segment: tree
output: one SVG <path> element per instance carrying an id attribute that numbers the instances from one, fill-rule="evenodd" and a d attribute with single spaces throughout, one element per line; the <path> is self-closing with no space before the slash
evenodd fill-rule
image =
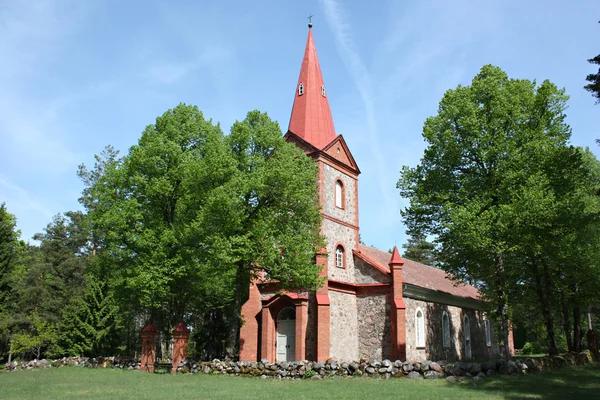
<path id="1" fill-rule="evenodd" d="M 588 91 L 597 99 L 596 102 L 597 104 L 600 103 L 600 67 L 598 72 L 594 74 L 587 74 L 586 80 L 590 83 L 583 87 Z M 592 64 L 600 65 L 600 54 L 595 57 L 587 60 Z"/>
<path id="2" fill-rule="evenodd" d="M 427 240 L 424 235 L 410 236 L 406 243 L 402 246 L 405 250 L 404 255 L 407 259 L 432 266 L 436 266 L 437 260 L 435 253 L 435 245 Z"/>
<path id="3" fill-rule="evenodd" d="M 485 65 L 469 86 L 462 86 L 446 92 L 440 103 L 438 115 L 427 119 L 423 129 L 423 135 L 428 144 L 420 164 L 415 168 L 403 167 L 398 185 L 402 195 L 409 198 L 411 205 L 401 212 L 411 234 L 426 234 L 434 236 L 441 253 L 440 265 L 457 278 L 476 284 L 485 298 L 495 305 L 504 333 L 504 353 L 508 356 L 507 323 L 510 316 L 510 300 L 522 292 L 522 285 L 530 283 L 541 304 L 550 342 L 555 343 L 553 335 L 554 325 L 551 305 L 553 270 L 542 250 L 558 246 L 557 232 L 552 235 L 553 243 L 538 240 L 551 231 L 553 224 L 568 213 L 560 209 L 573 200 L 571 177 L 580 183 L 585 175 L 579 151 L 568 145 L 571 129 L 564 121 L 567 96 L 547 80 L 538 86 L 535 82 L 511 79 L 497 67 Z"/>
<path id="4" fill-rule="evenodd" d="M 8 350 L 9 334 L 8 323 L 13 310 L 11 294 L 12 287 L 10 279 L 14 269 L 18 255 L 20 245 L 18 240 L 20 232 L 16 230 L 16 220 L 14 216 L 7 211 L 4 202 L 0 206 L 0 357 L 4 356 Z"/>
<path id="5" fill-rule="evenodd" d="M 300 150 L 284 141 L 279 127 L 264 114 L 252 111 L 243 122 L 236 122 L 229 136 L 224 137 L 219 126 L 205 119 L 197 107 L 181 104 L 156 119 L 156 123 L 146 127 L 139 141 L 122 160 L 110 155 L 98 160 L 93 174 L 82 167 L 82 177 L 90 179 L 81 201 L 88 211 L 89 225 L 98 235 L 97 255 L 107 274 L 113 276 L 120 302 L 129 304 L 140 313 L 147 313 L 166 337 L 169 329 L 182 319 L 193 320 L 213 308 L 227 308 L 230 333 L 229 356 L 235 356 L 240 320 L 240 312 L 251 278 L 264 269 L 285 288 L 317 286 L 318 269 L 314 262 L 315 249 L 322 244 L 319 234 L 320 218 L 317 199 L 315 166 Z"/>
<path id="6" fill-rule="evenodd" d="M 297 147 L 284 141 L 278 124 L 270 119 L 265 112 L 251 111 L 243 122 L 236 122 L 225 142 L 235 161 L 236 171 L 228 185 L 229 198 L 233 200 L 231 212 L 222 223 L 227 229 L 236 275 L 232 311 L 233 321 L 230 336 L 229 355 L 237 354 L 241 306 L 247 297 L 250 280 L 261 270 L 266 271 L 271 279 L 279 281 L 282 288 L 289 289 L 297 288 L 316 289 L 320 282 L 318 276 L 320 268 L 314 263 L 315 252 L 325 244 L 320 233 L 321 218 L 318 203 L 317 180 L 317 166 Z M 218 215 L 218 209 L 213 209 L 210 215 Z"/>

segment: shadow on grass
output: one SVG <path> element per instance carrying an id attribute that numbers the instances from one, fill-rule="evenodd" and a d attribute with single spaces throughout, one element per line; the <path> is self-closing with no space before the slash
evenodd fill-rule
<path id="1" fill-rule="evenodd" d="M 552 371 L 522 376 L 496 376 L 478 382 L 474 390 L 502 396 L 506 399 L 538 398 L 551 400 L 566 399 L 600 399 L 600 362 L 580 367 L 566 367 Z"/>

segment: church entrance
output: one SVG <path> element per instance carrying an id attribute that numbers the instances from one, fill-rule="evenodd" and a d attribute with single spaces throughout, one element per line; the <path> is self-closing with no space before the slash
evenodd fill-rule
<path id="1" fill-rule="evenodd" d="M 294 361 L 295 357 L 296 315 L 295 309 L 291 307 L 286 307 L 281 310 L 278 315 L 276 328 L 277 332 L 277 353 L 276 357 L 278 362 L 285 361 Z"/>

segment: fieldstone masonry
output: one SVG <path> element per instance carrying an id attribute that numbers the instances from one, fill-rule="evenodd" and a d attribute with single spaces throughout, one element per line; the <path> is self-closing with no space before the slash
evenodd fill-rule
<path id="1" fill-rule="evenodd" d="M 456 360 L 465 358 L 465 349 L 463 319 L 466 314 L 470 318 L 471 357 L 477 359 L 493 357 L 499 355 L 500 351 L 492 328 L 492 346 L 488 347 L 485 341 L 485 330 L 483 318 L 481 311 L 457 307 L 448 305 L 417 300 L 409 298 L 403 298 L 406 306 L 407 358 L 416 360 L 437 359 Z M 417 309 L 421 309 L 424 314 L 425 332 L 425 348 L 416 348 L 416 338 L 415 325 Z M 446 348 L 443 346 L 442 319 L 443 311 L 449 315 L 451 340 L 450 347 Z"/>
<path id="2" fill-rule="evenodd" d="M 357 329 L 357 298 L 353 295 L 334 291 L 330 291 L 329 295 L 331 303 L 330 327 L 331 343 L 330 341 L 331 350 L 330 354 L 334 357 L 341 360 L 352 360 L 357 358 L 358 350 L 358 336 L 359 329 Z"/>
<path id="3" fill-rule="evenodd" d="M 386 295 L 373 295 L 369 296 L 357 296 L 358 318 L 358 323 L 359 357 L 369 359 L 384 359 L 390 357 L 390 321 L 389 317 L 390 311 L 390 306 Z"/>
<path id="4" fill-rule="evenodd" d="M 458 362 L 454 363 L 425 361 L 420 362 L 410 361 L 371 360 L 363 359 L 353 362 L 340 362 L 332 358 L 324 362 L 301 361 L 273 363 L 265 359 L 255 362 L 240 361 L 236 362 L 215 360 L 208 362 L 181 362 L 175 370 L 179 373 L 196 373 L 278 379 L 316 379 L 353 377 L 372 378 L 394 378 L 405 377 L 411 379 L 437 379 L 446 377 L 448 382 L 472 382 L 490 377 L 496 374 L 528 374 L 555 369 L 567 366 L 584 365 L 593 361 L 588 351 L 580 353 L 569 353 L 551 357 L 541 357 L 510 361 L 492 360 L 482 363 L 472 363 Z M 74 357 L 49 361 L 44 359 L 25 362 L 13 362 L 5 364 L 4 369 L 8 371 L 19 371 L 40 368 L 58 368 L 66 366 L 96 368 L 113 368 L 133 370 L 141 370 L 141 362 L 117 357 L 99 358 Z"/>

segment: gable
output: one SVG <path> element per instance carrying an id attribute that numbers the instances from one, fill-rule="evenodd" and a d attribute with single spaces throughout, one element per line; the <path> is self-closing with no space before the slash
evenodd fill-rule
<path id="1" fill-rule="evenodd" d="M 332 158 L 354 170 L 358 170 L 358 167 L 349 149 L 344 140 L 342 135 L 338 135 L 333 141 L 323 148 L 323 152 Z"/>

